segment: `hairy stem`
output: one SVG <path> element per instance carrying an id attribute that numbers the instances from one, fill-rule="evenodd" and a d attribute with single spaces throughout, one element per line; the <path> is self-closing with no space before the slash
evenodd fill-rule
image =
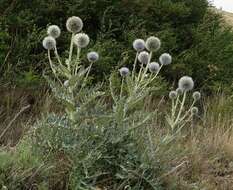
<path id="1" fill-rule="evenodd" d="M 50 50 L 48 50 L 48 57 L 51 69 L 54 74 L 55 78 L 59 81 L 61 85 L 63 84 L 58 77 L 56 73 L 56 70 L 54 68 L 54 63 L 53 65 L 50 53 Z"/>
<path id="2" fill-rule="evenodd" d="M 136 54 L 136 55 L 133 67 L 132 76 L 132 81 L 134 79 L 135 73 L 137 62 L 138 57 L 139 53 L 138 51 Z"/>
<path id="3" fill-rule="evenodd" d="M 143 81 L 145 77 L 149 67 L 149 64 L 153 55 L 153 52 L 150 52 L 149 58 L 145 69 L 141 79 L 141 81 Z"/>
<path id="4" fill-rule="evenodd" d="M 121 89 L 120 94 L 120 98 L 122 98 L 123 91 L 124 81 L 124 77 L 122 78 Z"/>
<path id="5" fill-rule="evenodd" d="M 71 71 L 71 63 L 73 51 L 74 43 L 73 45 L 74 33 L 72 33 L 70 47 L 69 53 L 68 66 L 69 71 Z"/>
<path id="6" fill-rule="evenodd" d="M 173 125 L 174 128 L 177 124 L 180 118 L 181 114 L 183 110 L 184 105 L 186 98 L 187 93 L 185 90 L 183 97 L 183 98 L 179 111 L 176 119 L 174 123 L 174 127 Z"/>

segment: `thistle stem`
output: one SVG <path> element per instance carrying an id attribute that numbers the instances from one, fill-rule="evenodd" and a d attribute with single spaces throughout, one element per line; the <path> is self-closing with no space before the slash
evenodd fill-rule
<path id="1" fill-rule="evenodd" d="M 122 79 L 121 87 L 120 96 L 120 100 L 122 98 L 123 90 L 124 80 L 124 76 Z"/>
<path id="2" fill-rule="evenodd" d="M 155 79 L 156 79 L 159 73 L 163 66 L 164 65 L 161 65 L 158 71 L 154 77 L 152 79 L 152 74 L 149 80 L 143 87 L 144 88 L 145 88 Z"/>
<path id="3" fill-rule="evenodd" d="M 84 87 L 86 85 L 87 79 L 90 73 L 93 63 L 92 62 L 88 68 L 88 70 L 83 82 L 81 88 L 80 89 L 80 93 L 81 91 Z"/>
<path id="4" fill-rule="evenodd" d="M 195 100 L 194 100 L 189 109 L 181 119 L 180 118 L 181 121 L 185 119 L 191 111 L 191 110 L 196 102 Z"/>
<path id="5" fill-rule="evenodd" d="M 149 67 L 149 64 L 153 55 L 153 52 L 150 52 L 149 58 L 145 69 L 141 79 L 141 81 L 143 81 L 145 77 Z"/>
<path id="6" fill-rule="evenodd" d="M 57 49 L 56 45 L 55 47 L 55 55 L 60 65 L 62 65 L 62 63 L 59 55 Z"/>
<path id="7" fill-rule="evenodd" d="M 175 110 L 175 103 L 173 98 L 172 100 L 172 122 L 174 120 Z"/>
<path id="8" fill-rule="evenodd" d="M 51 59 L 50 50 L 48 50 L 48 57 L 51 69 L 55 77 L 60 83 L 62 86 L 63 84 L 58 77 L 56 73 L 56 70 L 54 68 L 54 64 L 53 64 Z"/>
<path id="9" fill-rule="evenodd" d="M 132 76 L 132 81 L 134 79 L 135 73 L 137 62 L 138 57 L 139 53 L 138 51 L 136 54 L 136 55 L 133 67 Z"/>
<path id="10" fill-rule="evenodd" d="M 75 69 L 75 75 L 77 75 L 79 63 L 80 63 L 80 60 L 81 48 L 78 47 L 77 50 L 77 55 Z"/>
<path id="11" fill-rule="evenodd" d="M 73 51 L 74 43 L 73 45 L 74 33 L 72 33 L 70 47 L 69 55 L 68 64 L 68 68 L 70 72 L 71 70 L 71 63 Z"/>
<path id="12" fill-rule="evenodd" d="M 175 127 L 179 120 L 182 112 L 183 110 L 184 105 L 186 98 L 187 93 L 185 90 L 183 97 L 183 98 L 179 111 L 176 119 L 174 123 L 174 126 L 172 127 Z"/>

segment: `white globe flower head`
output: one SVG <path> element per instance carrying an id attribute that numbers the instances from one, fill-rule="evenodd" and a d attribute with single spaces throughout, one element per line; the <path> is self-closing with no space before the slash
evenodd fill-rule
<path id="1" fill-rule="evenodd" d="M 66 27 L 68 31 L 75 34 L 81 31 L 83 27 L 83 21 L 81 20 L 82 19 L 76 16 L 73 16 L 69 18 L 68 19 L 66 23 Z"/>
<path id="2" fill-rule="evenodd" d="M 191 110 L 191 114 L 193 115 L 197 115 L 199 111 L 200 110 L 196 107 L 193 107 Z"/>
<path id="3" fill-rule="evenodd" d="M 90 39 L 88 35 L 84 33 L 79 33 L 75 35 L 74 38 L 74 44 L 78 46 L 76 47 L 83 48 L 87 47 L 90 41 Z"/>
<path id="4" fill-rule="evenodd" d="M 44 38 L 42 43 L 44 48 L 48 50 L 50 50 L 55 49 L 56 45 L 56 41 L 55 38 L 52 37 L 52 36 L 48 36 Z"/>
<path id="5" fill-rule="evenodd" d="M 172 63 L 172 58 L 170 54 L 166 53 L 165 53 L 161 55 L 159 59 L 161 64 L 164 65 L 168 65 Z"/>
<path id="6" fill-rule="evenodd" d="M 56 39 L 57 38 L 60 36 L 61 32 L 60 28 L 56 25 L 52 25 L 48 27 L 47 32 L 48 35 L 51 36 Z"/>
<path id="7" fill-rule="evenodd" d="M 87 57 L 88 61 L 93 63 L 99 60 L 99 54 L 96 52 L 89 52 L 87 55 Z"/>
<path id="8" fill-rule="evenodd" d="M 126 67 L 122 67 L 119 71 L 121 76 L 124 77 L 128 76 L 129 74 L 129 69 Z"/>
<path id="9" fill-rule="evenodd" d="M 146 46 L 147 50 L 152 51 L 150 52 L 155 52 L 160 49 L 161 45 L 161 42 L 159 38 L 152 36 L 150 37 L 146 40 Z"/>
<path id="10" fill-rule="evenodd" d="M 169 94 L 169 98 L 172 100 L 176 99 L 177 97 L 177 92 L 175 91 L 171 91 Z"/>
<path id="11" fill-rule="evenodd" d="M 149 58 L 149 53 L 145 51 L 144 51 L 140 52 L 140 54 L 138 55 L 138 59 L 140 63 L 144 64 L 148 64 Z"/>
<path id="12" fill-rule="evenodd" d="M 183 94 L 183 90 L 181 88 L 177 88 L 176 91 L 178 95 L 182 95 Z"/>
<path id="13" fill-rule="evenodd" d="M 200 99 L 201 97 L 201 93 L 197 91 L 195 92 L 194 92 L 192 96 L 195 101 L 201 100 Z"/>
<path id="14" fill-rule="evenodd" d="M 150 72 L 153 73 L 157 73 L 159 70 L 160 66 L 157 62 L 153 62 L 151 63 L 150 63 L 148 67 Z"/>
<path id="15" fill-rule="evenodd" d="M 188 76 L 182 76 L 184 77 L 180 78 L 178 85 L 180 89 L 181 89 L 185 92 L 192 90 L 194 86 L 194 83 L 192 78 Z"/>
<path id="16" fill-rule="evenodd" d="M 141 39 L 136 39 L 133 43 L 133 48 L 138 52 L 143 51 L 145 48 L 145 41 Z"/>
<path id="17" fill-rule="evenodd" d="M 64 82 L 64 86 L 67 87 L 69 86 L 69 80 L 67 80 Z"/>

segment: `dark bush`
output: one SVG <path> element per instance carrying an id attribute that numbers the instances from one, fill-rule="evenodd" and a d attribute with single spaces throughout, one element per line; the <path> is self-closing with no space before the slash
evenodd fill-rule
<path id="1" fill-rule="evenodd" d="M 216 13 L 209 10 L 208 4 L 207 0 L 138 0 L 134 1 L 128 0 L 66 0 L 62 1 L 56 0 L 52 1 L 40 0 L 21 0 L 17 1 L 1 0 L 0 31 L 1 40 L 0 51 L 1 72 L 2 80 L 7 79 L 14 83 L 27 85 L 31 83 L 30 79 L 40 78 L 44 64 L 48 64 L 41 43 L 42 39 L 46 34 L 45 30 L 47 23 L 56 24 L 62 28 L 63 35 L 59 40 L 59 51 L 65 53 L 68 46 L 65 42 L 65 38 L 68 34 L 65 28 L 65 21 L 69 16 L 76 15 L 80 16 L 84 21 L 85 25 L 84 29 L 90 36 L 93 41 L 90 48 L 99 51 L 101 55 L 101 60 L 96 67 L 97 69 L 93 71 L 96 80 L 103 79 L 113 67 L 121 65 L 132 65 L 132 59 L 122 59 L 123 55 L 133 56 L 132 41 L 136 38 L 145 38 L 150 35 L 155 35 L 161 38 L 164 43 L 160 52 L 170 51 L 174 58 L 174 63 L 172 68 L 165 71 L 164 74 L 171 81 L 175 80 L 185 73 L 193 76 L 199 86 L 209 89 L 215 89 L 222 85 L 229 86 L 233 69 L 229 66 L 233 60 L 230 56 L 233 52 L 232 41 L 233 43 L 233 36 L 231 31 L 223 26 L 221 17 Z M 34 79 L 32 84 L 36 84 Z"/>

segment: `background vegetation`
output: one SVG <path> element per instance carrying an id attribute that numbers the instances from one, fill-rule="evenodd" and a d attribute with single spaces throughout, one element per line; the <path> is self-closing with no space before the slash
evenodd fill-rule
<path id="1" fill-rule="evenodd" d="M 223 21 L 220 15 L 210 9 L 206 0 L 137 0 L 133 1 L 125 0 L 73 0 L 55 1 L 36 0 L 28 1 L 24 0 L 14 1 L 2 0 L 0 10 L 0 29 L 1 43 L 0 47 L 1 79 L 19 86 L 33 86 L 41 84 L 41 78 L 42 68 L 47 66 L 44 53 L 41 46 L 41 42 L 45 34 L 45 29 L 48 24 L 56 24 L 60 26 L 65 34 L 65 20 L 72 15 L 78 15 L 85 21 L 85 32 L 89 34 L 93 40 L 93 48 L 101 53 L 101 60 L 96 66 L 94 74 L 96 80 L 103 79 L 116 66 L 132 61 L 126 57 L 132 56 L 132 41 L 136 38 L 144 38 L 150 34 L 156 35 L 160 37 L 164 43 L 160 53 L 168 51 L 174 58 L 174 63 L 171 69 L 162 74 L 170 81 L 176 80 L 183 74 L 191 75 L 193 77 L 200 88 L 218 90 L 219 86 L 229 91 L 231 84 L 231 77 L 233 73 L 233 68 L 231 68 L 233 48 L 233 36 L 230 28 L 223 24 Z M 67 36 L 63 34 L 63 38 L 59 40 L 59 52 L 64 52 L 68 45 L 64 40 Z"/>

